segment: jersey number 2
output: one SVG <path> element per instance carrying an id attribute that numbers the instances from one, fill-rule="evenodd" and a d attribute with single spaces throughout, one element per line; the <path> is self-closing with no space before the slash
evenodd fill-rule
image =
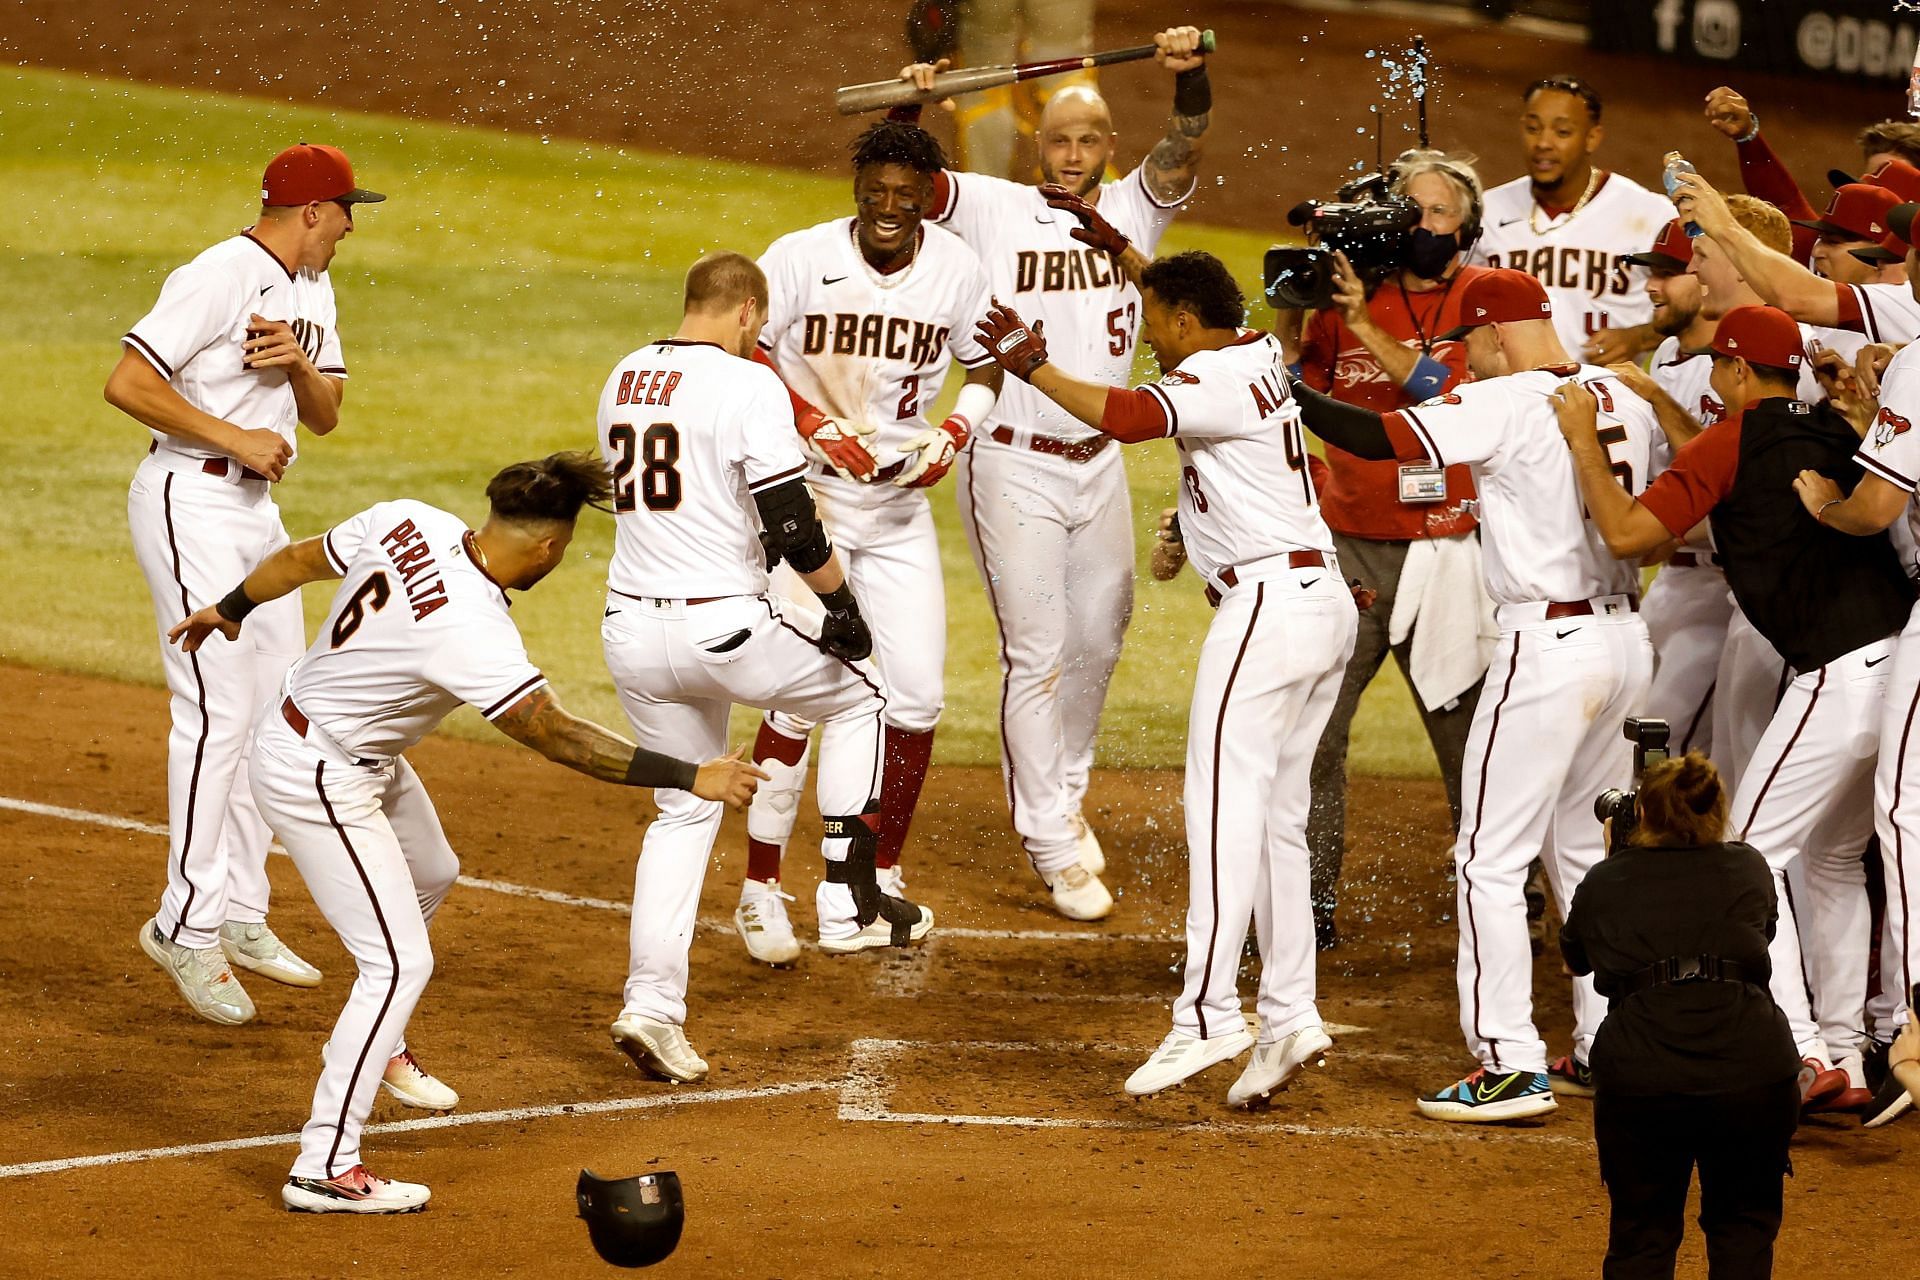
<path id="1" fill-rule="evenodd" d="M 640 463 L 639 500 L 650 511 L 669 511 L 677 509 L 682 500 L 682 482 L 677 469 L 681 448 L 676 426 L 668 423 L 650 425 L 640 437 Z M 616 455 L 613 476 L 615 489 L 614 504 L 617 513 L 632 512 L 636 507 L 635 485 L 632 476 L 636 464 L 634 427 L 627 424 L 615 424 L 608 429 L 609 444 Z"/>
<path id="2" fill-rule="evenodd" d="M 331 631 L 331 646 L 337 649 L 353 636 L 363 624 L 368 610 L 379 612 L 391 599 L 391 587 L 384 572 L 376 572 L 357 588 L 344 606 Z"/>

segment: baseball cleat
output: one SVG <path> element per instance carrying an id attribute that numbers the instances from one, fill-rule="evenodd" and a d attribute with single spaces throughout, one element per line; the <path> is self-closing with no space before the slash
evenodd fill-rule
<path id="1" fill-rule="evenodd" d="M 1869 1086 L 1863 1059 L 1858 1052 L 1844 1055 L 1836 1061 L 1835 1068 L 1846 1077 L 1845 1087 L 1819 1102 L 1805 1107 L 1810 1112 L 1863 1111 L 1873 1103 L 1875 1092 Z"/>
<path id="2" fill-rule="evenodd" d="M 1826 1064 L 1817 1058 L 1809 1056 L 1802 1059 L 1797 1079 L 1803 1112 L 1820 1110 L 1848 1088 L 1848 1076 L 1843 1070 Z"/>
<path id="3" fill-rule="evenodd" d="M 1552 1093 L 1561 1096 L 1592 1098 L 1595 1094 L 1592 1073 L 1589 1064 L 1567 1054 L 1551 1063 L 1547 1072 Z"/>
<path id="4" fill-rule="evenodd" d="M 903 870 L 897 864 L 891 867 L 876 868 L 876 881 L 882 893 L 905 900 L 906 894 Z"/>
<path id="5" fill-rule="evenodd" d="M 1096 834 L 1081 815 L 1075 814 L 1074 819 L 1079 829 L 1077 854 L 1079 864 L 1092 876 L 1097 877 L 1103 874 L 1107 865 L 1104 851 Z"/>
<path id="6" fill-rule="evenodd" d="M 450 1111 L 458 1105 L 459 1095 L 443 1082 L 423 1069 L 410 1049 L 404 1049 L 388 1061 L 382 1080 L 382 1087 L 406 1106 L 433 1111 Z"/>
<path id="7" fill-rule="evenodd" d="M 291 1212 L 318 1213 L 395 1214 L 418 1212 L 426 1208 L 431 1192 L 426 1185 L 376 1178 L 361 1164 L 346 1173 L 331 1179 L 289 1178 L 282 1188 L 282 1204 Z"/>
<path id="8" fill-rule="evenodd" d="M 1149 1096 L 1179 1083 L 1218 1063 L 1231 1060 L 1254 1046 L 1254 1039 L 1243 1023 L 1236 1030 L 1225 1035 L 1208 1039 L 1197 1038 L 1178 1031 L 1171 1031 L 1150 1058 L 1127 1079 L 1124 1086 L 1126 1093 L 1136 1097 Z"/>
<path id="9" fill-rule="evenodd" d="M 255 1007 L 218 947 L 197 949 L 169 941 L 161 934 L 156 916 L 142 925 L 138 939 L 142 950 L 167 973 L 196 1015 L 219 1025 L 236 1026 L 247 1023 L 255 1017 Z"/>
<path id="10" fill-rule="evenodd" d="M 1521 1119 L 1547 1114 L 1555 1110 L 1557 1104 L 1546 1072 L 1517 1072 L 1496 1073 L 1482 1068 L 1433 1095 L 1420 1097 L 1416 1104 L 1421 1114 L 1430 1118 L 1455 1122 L 1482 1123 Z"/>
<path id="11" fill-rule="evenodd" d="M 1913 1097 L 1895 1076 L 1890 1073 L 1868 1105 L 1861 1111 L 1863 1128 L 1880 1127 L 1892 1122 L 1907 1111 L 1913 1104 Z"/>
<path id="12" fill-rule="evenodd" d="M 624 1016 L 611 1025 L 612 1038 L 642 1072 L 668 1082 L 689 1083 L 705 1079 L 710 1065 L 693 1050 L 680 1026 L 638 1017 Z"/>
<path id="13" fill-rule="evenodd" d="M 793 899 L 781 891 L 777 880 L 763 882 L 750 879 L 743 882 L 740 901 L 733 916 L 735 926 L 752 960 L 778 967 L 790 965 L 798 958 L 801 949 L 784 904 Z"/>
<path id="14" fill-rule="evenodd" d="M 1228 1106 L 1245 1106 L 1283 1089 L 1309 1065 L 1324 1065 L 1324 1054 L 1333 1044 L 1322 1026 L 1312 1025 L 1301 1029 L 1277 1041 L 1255 1044 L 1249 1064 L 1227 1092 Z"/>
<path id="15" fill-rule="evenodd" d="M 229 922 L 222 926 L 220 933 L 221 950 L 231 964 L 288 985 L 311 988 L 320 984 L 322 972 L 301 958 L 282 942 L 265 922 Z"/>
<path id="16" fill-rule="evenodd" d="M 816 891 L 816 908 L 819 921 L 819 945 L 822 951 L 832 954 L 850 954 L 894 945 L 894 924 L 888 914 L 919 913 L 907 926 L 907 943 L 917 943 L 926 937 L 935 922 L 932 911 L 890 893 L 883 894 L 890 904 L 864 926 L 860 926 L 851 886 L 823 881 Z"/>
<path id="17" fill-rule="evenodd" d="M 1076 862 L 1054 873 L 1050 887 L 1053 906 L 1063 916 L 1072 920 L 1090 922 L 1105 918 L 1113 909 L 1114 899 L 1099 877 L 1089 872 L 1083 864 Z"/>

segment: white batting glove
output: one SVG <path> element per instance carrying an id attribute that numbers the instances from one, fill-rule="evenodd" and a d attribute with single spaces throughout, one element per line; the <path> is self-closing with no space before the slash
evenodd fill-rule
<path id="1" fill-rule="evenodd" d="M 902 454 L 914 454 L 913 461 L 891 482 L 897 487 L 931 487 L 947 474 L 959 449 L 964 447 L 969 437 L 968 426 L 964 419 L 954 415 L 937 427 L 932 427 L 910 438 L 902 447 Z"/>

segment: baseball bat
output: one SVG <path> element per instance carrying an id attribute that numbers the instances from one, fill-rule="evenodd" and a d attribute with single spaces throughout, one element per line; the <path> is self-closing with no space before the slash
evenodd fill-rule
<path id="1" fill-rule="evenodd" d="M 1157 47 L 1151 44 L 1075 57 L 964 69 L 937 73 L 932 90 L 921 91 L 908 81 L 897 79 L 840 87 L 835 92 L 835 104 L 839 114 L 847 115 L 911 104 L 927 104 L 956 95 L 1084 69 L 1152 58 Z M 1199 51 L 1210 55 L 1217 45 L 1212 30 L 1202 32 Z"/>

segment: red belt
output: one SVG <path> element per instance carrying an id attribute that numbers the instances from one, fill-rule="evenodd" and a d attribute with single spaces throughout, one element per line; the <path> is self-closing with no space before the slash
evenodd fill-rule
<path id="1" fill-rule="evenodd" d="M 1668 563 L 1676 567 L 1706 567 L 1719 568 L 1721 564 L 1717 554 L 1705 552 L 1677 551 L 1669 558 Z"/>
<path id="2" fill-rule="evenodd" d="M 1024 445 L 1033 451 L 1064 458 L 1074 462 L 1086 462 L 1100 454 L 1112 441 L 1112 437 L 1100 435 L 1087 440 L 1068 441 L 1030 433 Z M 993 427 L 989 434 L 990 438 L 1001 445 L 1014 445 L 1017 438 L 1013 430 L 1005 425 Z"/>
<path id="3" fill-rule="evenodd" d="M 609 588 L 613 594 L 641 602 L 674 603 L 676 598 L 648 597 L 639 596 Z M 698 605 L 718 601 L 729 597 L 700 597 L 681 599 L 677 602 L 686 605 Z"/>
<path id="4" fill-rule="evenodd" d="M 202 461 L 201 468 L 202 472 L 208 475 L 223 478 L 229 475 L 233 467 L 240 465 L 226 458 L 210 458 Z M 242 465 L 239 476 L 243 479 L 268 482 L 268 477 Z M 158 453 L 158 442 L 150 442 L 149 454 Z"/>
<path id="5" fill-rule="evenodd" d="M 1547 606 L 1544 616 L 1548 621 L 1580 616 L 1591 616 L 1596 612 L 1590 600 L 1581 600 L 1568 602 L 1550 602 Z M 1630 595 L 1627 597 L 1629 610 L 1636 613 L 1639 607 L 1637 597 Z"/>
<path id="6" fill-rule="evenodd" d="M 298 736 L 304 739 L 310 730 L 310 720 L 295 704 L 290 697 L 286 697 L 281 706 L 281 712 L 286 722 Z"/>
<path id="7" fill-rule="evenodd" d="M 1298 550 L 1287 554 L 1288 568 L 1300 569 L 1326 566 L 1326 556 L 1319 550 Z M 1234 568 L 1230 566 L 1221 570 L 1218 576 L 1221 582 L 1229 589 L 1238 586 L 1238 578 Z"/>

